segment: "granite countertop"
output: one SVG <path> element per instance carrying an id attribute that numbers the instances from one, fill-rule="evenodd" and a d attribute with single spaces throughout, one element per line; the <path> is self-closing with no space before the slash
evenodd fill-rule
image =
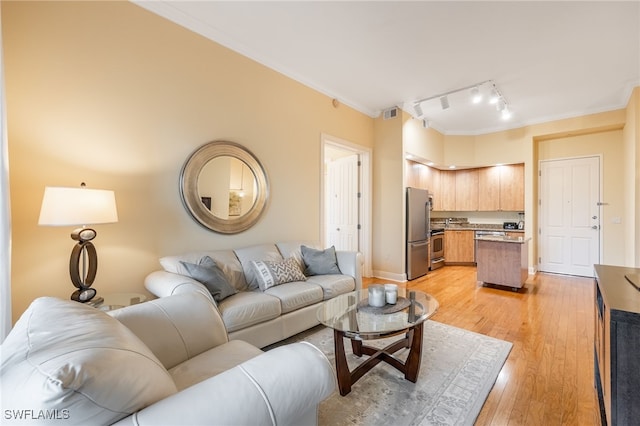
<path id="1" fill-rule="evenodd" d="M 477 223 L 461 222 L 457 222 L 445 224 L 445 222 L 431 221 L 431 228 L 442 228 L 446 230 L 471 230 L 496 231 L 500 231 L 520 233 L 524 233 L 526 231 L 522 229 L 503 229 L 503 224 L 487 224 Z"/>
<path id="2" fill-rule="evenodd" d="M 473 239 L 480 241 L 500 242 L 507 243 L 515 243 L 522 244 L 528 242 L 531 238 L 516 237 L 510 236 L 481 236 Z"/>

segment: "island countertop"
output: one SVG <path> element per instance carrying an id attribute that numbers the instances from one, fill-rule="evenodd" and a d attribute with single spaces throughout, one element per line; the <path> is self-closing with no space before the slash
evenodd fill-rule
<path id="1" fill-rule="evenodd" d="M 482 241 L 500 242 L 509 243 L 515 243 L 522 244 L 527 242 L 531 240 L 530 236 L 525 238 L 526 237 L 503 236 L 488 235 L 484 236 L 478 236 L 474 238 L 475 240 Z"/>

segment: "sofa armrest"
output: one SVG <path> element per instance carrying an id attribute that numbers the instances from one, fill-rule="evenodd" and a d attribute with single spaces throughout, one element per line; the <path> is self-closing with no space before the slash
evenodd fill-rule
<path id="1" fill-rule="evenodd" d="M 351 251 L 341 251 L 336 251 L 336 256 L 339 269 L 342 273 L 353 277 L 355 281 L 355 290 L 359 290 L 362 289 L 362 278 L 363 258 L 361 252 Z"/>
<path id="2" fill-rule="evenodd" d="M 196 280 L 186 276 L 169 272 L 162 270 L 151 272 L 145 279 L 144 284 L 146 289 L 157 297 L 164 297 L 176 294 L 191 292 L 198 292 L 204 294 L 212 303 L 216 304 L 211 294 L 205 286 Z"/>
<path id="3" fill-rule="evenodd" d="M 195 424 L 245 425 L 285 425 L 312 424 L 317 422 L 317 410 L 318 404 L 332 394 L 336 387 L 335 374 L 328 360 L 320 350 L 310 344 L 302 342 L 279 347 L 260 355 L 233 368 L 181 391 L 146 408 L 120 421 L 120 425 Z"/>
<path id="4" fill-rule="evenodd" d="M 117 319 L 133 332 L 154 354 L 161 361 L 165 368 L 169 369 L 210 349 L 228 342 L 228 335 L 222 319 L 215 305 L 208 299 L 196 292 L 188 292 L 137 304 L 108 312 L 109 315 Z"/>

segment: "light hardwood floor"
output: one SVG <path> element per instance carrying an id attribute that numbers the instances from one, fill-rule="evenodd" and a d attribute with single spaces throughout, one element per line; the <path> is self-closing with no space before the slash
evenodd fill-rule
<path id="1" fill-rule="evenodd" d="M 432 294 L 441 305 L 433 320 L 511 342 L 513 347 L 477 420 L 475 425 L 601 425 L 594 382 L 593 359 L 594 320 L 592 279 L 540 273 L 529 278 L 525 287 L 518 292 L 507 289 L 484 287 L 476 281 L 476 268 L 469 266 L 446 266 L 403 285 Z M 377 279 L 364 279 L 364 285 L 390 281 Z"/>

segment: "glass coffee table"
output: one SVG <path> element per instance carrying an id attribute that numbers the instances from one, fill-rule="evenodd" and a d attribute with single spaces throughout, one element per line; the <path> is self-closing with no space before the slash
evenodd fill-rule
<path id="1" fill-rule="evenodd" d="M 352 385 L 376 365 L 383 361 L 404 373 L 406 379 L 415 383 L 420 369 L 423 334 L 423 323 L 435 314 L 439 306 L 437 300 L 428 294 L 420 291 L 408 290 L 401 287 L 398 290 L 398 299 L 396 305 L 386 305 L 380 308 L 371 307 L 368 303 L 368 290 L 365 289 L 341 295 L 327 301 L 319 309 L 317 315 L 320 322 L 334 331 L 335 362 L 339 391 L 342 396 L 347 395 L 351 390 Z M 358 357 L 365 355 L 370 356 L 352 371 L 348 368 L 344 345 L 344 338 L 350 339 L 353 352 Z M 362 341 L 386 338 L 404 333 L 404 337 L 381 349 L 364 345 Z M 392 354 L 404 348 L 408 348 L 409 352 L 404 362 Z M 413 293 L 415 299 L 412 305 L 409 293 Z"/>

